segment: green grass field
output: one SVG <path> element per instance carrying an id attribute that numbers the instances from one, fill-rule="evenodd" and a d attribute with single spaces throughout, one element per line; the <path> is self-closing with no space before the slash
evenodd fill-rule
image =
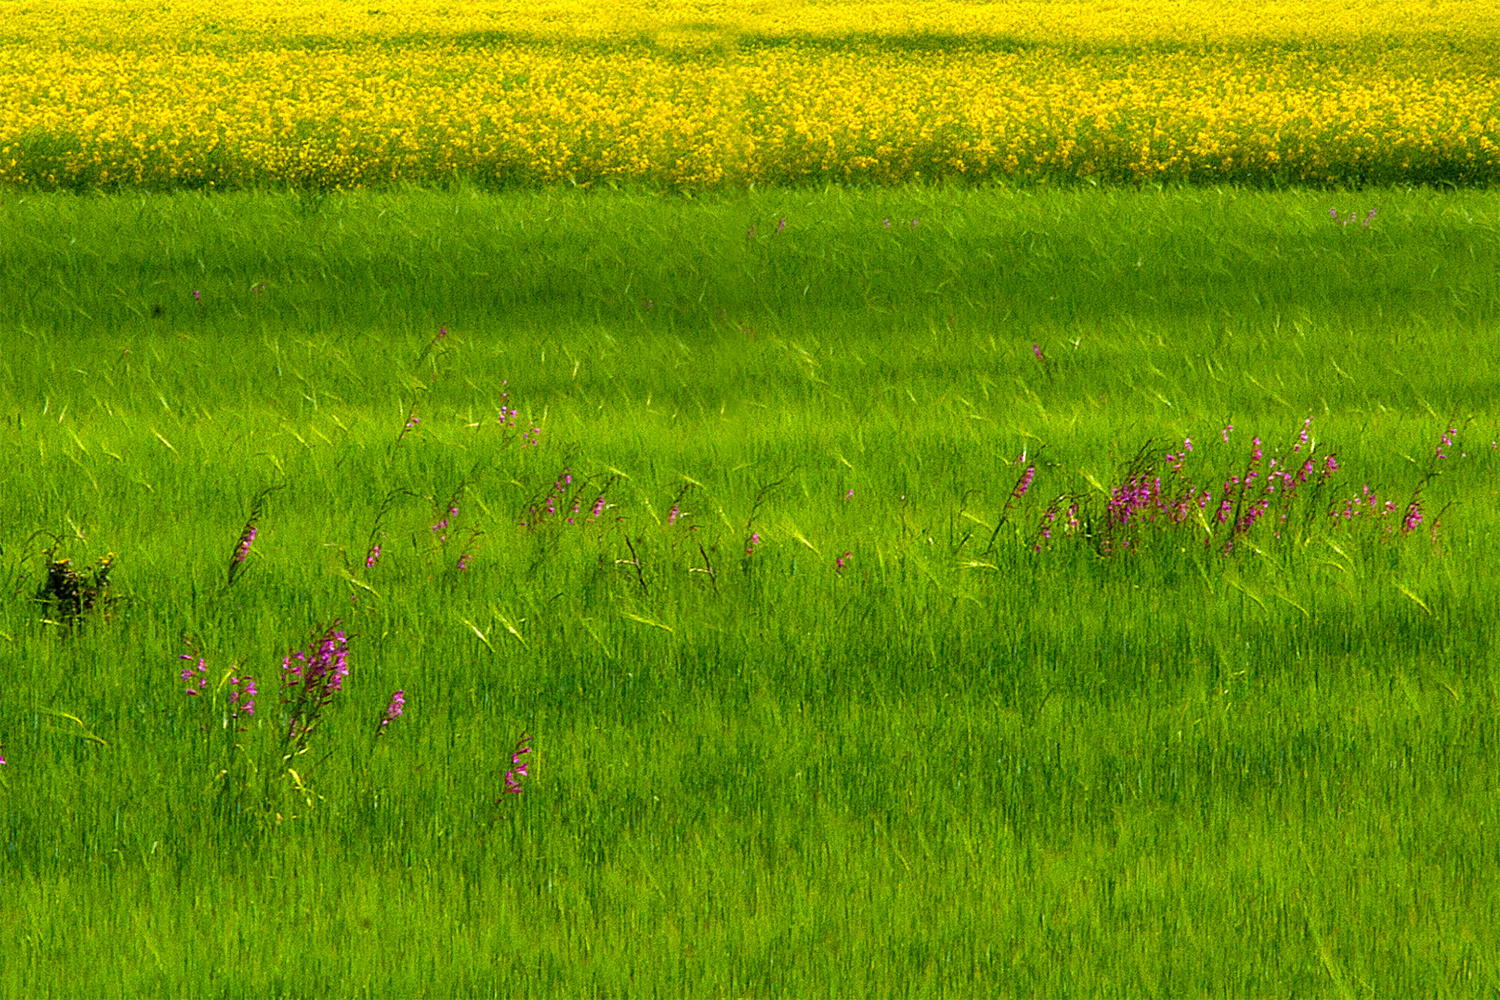
<path id="1" fill-rule="evenodd" d="M 1471 996 L 1500 994 L 1500 660 L 1494 650 L 1500 555 L 1500 194 L 1485 191 L 937 190 L 770 191 L 702 198 L 575 192 L 489 194 L 461 189 L 320 195 L 0 195 L 0 934 L 0 996 L 309 996 Z M 281 661 L 341 621 L 349 673 L 297 753 Z M 93 608 L 44 594 L 51 559 L 82 570 L 116 554 Z M 226 725 L 230 676 L 256 678 L 256 712 Z M 210 687 L 192 698 L 179 674 L 202 654 Z M 406 711 L 375 735 L 394 690 Z"/>

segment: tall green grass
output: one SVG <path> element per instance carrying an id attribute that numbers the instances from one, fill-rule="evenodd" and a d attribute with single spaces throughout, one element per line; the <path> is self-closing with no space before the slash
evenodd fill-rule
<path id="1" fill-rule="evenodd" d="M 19 196 L 0 199 L 0 774 L 0 992 L 8 994 L 442 995 L 1467 994 L 1500 991 L 1495 624 L 1500 205 L 1493 193 L 774 191 L 696 200 L 573 193 L 491 195 L 463 189 L 320 196 Z M 1264 522 L 1229 551 L 1184 526 L 1146 528 L 1133 552 L 1057 533 L 1036 551 L 1044 510 L 1061 493 L 1100 507 L 1133 458 L 1193 447 L 1183 471 L 1206 486 L 1245 470 L 1253 437 L 1287 457 L 1309 416 L 1311 453 L 1341 469 L 1280 537 Z M 337 618 L 350 633 L 349 676 L 291 783 L 278 754 L 280 661 Z M 257 713 L 232 753 L 213 706 L 183 693 L 184 636 L 214 669 L 258 677 Z M 53 557 L 84 566 L 111 551 L 110 603 L 66 626 L 33 598 Z M 1328 517 L 1367 486 L 1403 511 L 1419 497 L 1426 519 Z M 521 733 L 536 746 L 521 795 L 503 791 Z M 256 498 L 271 487 L 245 562 L 229 570 Z M 392 690 L 400 688 L 407 712 L 373 737 Z"/>

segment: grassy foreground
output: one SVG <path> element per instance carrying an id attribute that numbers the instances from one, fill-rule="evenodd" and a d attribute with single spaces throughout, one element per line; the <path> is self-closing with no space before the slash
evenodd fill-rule
<path id="1" fill-rule="evenodd" d="M 1500 196 L 1490 193 L 831 191 L 688 198 L 418 191 L 340 195 L 0 196 L 0 915 L 0 995 L 1472 995 L 1500 991 L 1500 736 L 1495 635 L 1500 357 Z M 298 745 L 281 660 L 341 620 L 349 674 Z M 117 554 L 93 609 L 35 601 L 53 558 L 83 569 Z M 380 725 L 398 688 L 406 712 Z"/>

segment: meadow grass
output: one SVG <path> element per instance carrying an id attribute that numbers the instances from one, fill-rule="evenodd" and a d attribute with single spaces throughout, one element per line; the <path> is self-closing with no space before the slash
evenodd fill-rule
<path id="1" fill-rule="evenodd" d="M 1500 197 L 1486 191 L 782 189 L 696 198 L 568 191 L 492 194 L 459 187 L 345 194 L 0 195 L 0 847 L 0 992 L 9 995 L 1472 995 L 1500 991 L 1496 609 Z M 347 634 L 349 674 L 296 754 L 280 664 L 324 627 Z M 1245 530 L 1213 516 L 1227 478 L 1312 459 L 1316 471 Z M 111 552 L 109 583 L 89 611 L 37 600 L 54 559 L 83 572 Z M 226 720 L 229 676 L 257 679 L 257 712 Z M 1171 487 L 1211 488 L 1200 517 L 1166 503 Z M 184 692 L 200 655 L 210 687 Z M 1165 482 L 1138 511 L 1125 494 Z"/>

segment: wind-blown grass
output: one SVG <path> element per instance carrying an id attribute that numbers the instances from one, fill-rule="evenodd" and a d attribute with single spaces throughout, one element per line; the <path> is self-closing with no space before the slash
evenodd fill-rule
<path id="1" fill-rule="evenodd" d="M 781 191 L 693 200 L 549 193 L 496 196 L 465 189 L 342 195 L 7 197 L 0 204 L 0 268 L 20 294 L 0 297 L 0 872 L 0 993 L 699 994 L 1473 993 L 1496 988 L 1496 736 L 1495 586 L 1497 202 L 1489 193 Z M 341 622 L 349 670 L 286 774 L 283 660 Z M 1233 537 L 1213 519 L 1223 483 L 1245 473 L 1258 436 L 1262 470 L 1318 463 L 1297 496 Z M 111 551 L 110 603 L 63 623 L 32 599 L 54 557 L 84 568 Z M 254 716 L 183 691 L 200 655 L 210 678 L 256 679 Z M 1174 483 L 1215 491 L 1197 516 L 1173 517 Z M 1080 530 L 1065 532 L 1067 496 L 1080 499 Z"/>

